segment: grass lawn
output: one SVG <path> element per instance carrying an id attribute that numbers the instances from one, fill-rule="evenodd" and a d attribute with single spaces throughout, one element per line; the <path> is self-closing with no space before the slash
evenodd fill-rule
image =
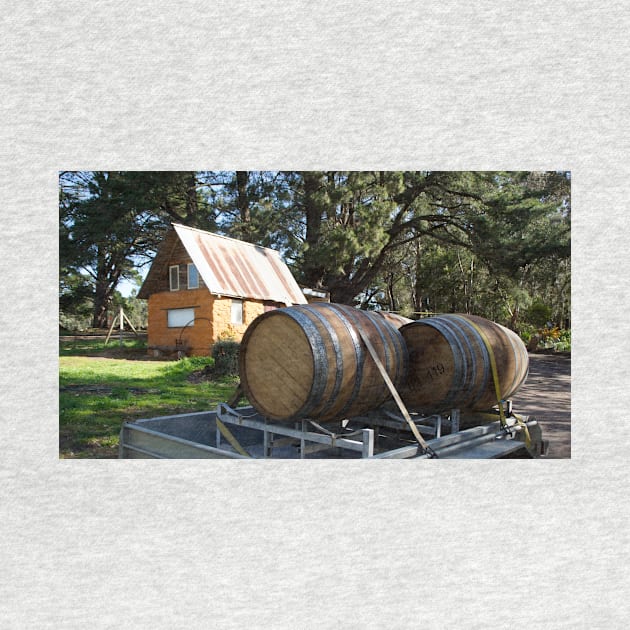
<path id="1" fill-rule="evenodd" d="M 218 382 L 188 377 L 213 361 L 209 357 L 187 358 L 177 361 L 148 360 L 143 342 L 126 341 L 121 349 L 117 341 L 106 346 L 99 340 L 60 341 L 60 413 L 59 424 L 60 458 L 117 458 L 119 433 L 122 422 L 129 420 L 211 409 L 231 396 L 236 386 L 236 379 L 224 379 Z"/>

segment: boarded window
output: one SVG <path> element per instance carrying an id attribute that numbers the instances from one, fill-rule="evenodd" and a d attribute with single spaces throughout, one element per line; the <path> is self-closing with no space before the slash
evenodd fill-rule
<path id="1" fill-rule="evenodd" d="M 231 303 L 231 324 L 243 324 L 243 300 L 233 299 Z"/>
<path id="2" fill-rule="evenodd" d="M 179 265 L 174 265 L 169 267 L 169 282 L 170 290 L 173 291 L 179 290 Z"/>
<path id="3" fill-rule="evenodd" d="M 195 265 L 190 262 L 187 266 L 188 272 L 188 276 L 187 283 L 188 289 L 195 289 L 199 287 L 199 280 L 198 273 L 197 269 Z"/>
<path id="4" fill-rule="evenodd" d="M 190 326 L 194 325 L 194 308 L 183 308 L 181 309 L 171 309 L 167 311 L 167 320 L 169 328 L 173 328 L 182 327 L 187 325 Z"/>

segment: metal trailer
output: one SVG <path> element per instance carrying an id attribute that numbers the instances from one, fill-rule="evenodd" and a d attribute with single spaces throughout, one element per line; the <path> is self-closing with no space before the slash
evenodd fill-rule
<path id="1" fill-rule="evenodd" d="M 246 459 L 303 459 L 307 458 L 420 459 L 435 457 L 442 459 L 534 458 L 547 455 L 547 444 L 536 419 L 532 417 L 518 417 L 509 412 L 504 425 L 485 414 L 481 424 L 460 430 L 460 412 L 453 409 L 449 414 L 427 416 L 413 415 L 413 423 L 426 438 L 431 450 L 426 453 L 414 437 L 405 419 L 390 409 L 382 408 L 360 417 L 322 425 L 310 420 L 300 420 L 293 423 L 275 423 L 261 416 L 251 407 L 232 408 L 221 402 L 215 411 L 210 411 L 159 417 L 124 423 L 120 431 L 119 458 Z"/>

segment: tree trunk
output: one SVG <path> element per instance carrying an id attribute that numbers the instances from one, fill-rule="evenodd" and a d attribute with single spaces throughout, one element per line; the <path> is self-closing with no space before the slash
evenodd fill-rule
<path id="1" fill-rule="evenodd" d="M 389 310 L 394 312 L 397 311 L 397 304 L 395 295 L 394 284 L 394 273 L 389 273 L 387 279 L 387 290 L 389 306 Z"/>
<path id="2" fill-rule="evenodd" d="M 93 317 L 92 327 L 97 328 L 107 328 L 107 314 L 110 298 L 110 292 L 108 289 L 108 284 L 107 279 L 97 274 L 97 278 L 95 286 L 94 300 Z"/>
<path id="3" fill-rule="evenodd" d="M 195 172 L 191 172 L 186 181 L 186 224 L 194 227 L 198 227 L 200 223 L 199 211 L 197 195 L 197 187 L 196 174 Z"/>
<path id="4" fill-rule="evenodd" d="M 249 171 L 236 171 L 236 203 L 239 213 L 240 223 L 238 232 L 241 239 L 247 242 L 252 242 L 251 216 L 250 205 L 247 189 L 249 175 Z"/>
<path id="5" fill-rule="evenodd" d="M 307 171 L 302 173 L 304 188 L 304 207 L 306 219 L 306 233 L 305 237 L 306 249 L 304 256 L 303 275 L 305 282 L 310 286 L 315 288 L 323 286 L 324 268 L 318 260 L 317 248 L 320 243 L 322 220 L 322 209 L 317 199 L 317 194 L 322 184 L 320 173 Z"/>
<path id="6" fill-rule="evenodd" d="M 419 271 L 421 264 L 421 251 L 420 240 L 418 239 L 414 242 L 415 254 L 415 269 L 414 294 L 413 299 L 415 311 L 419 312 L 423 310 L 423 288 L 421 285 L 420 275 Z"/>
<path id="7" fill-rule="evenodd" d="M 100 246 L 97 256 L 97 265 L 95 283 L 93 315 L 93 319 L 92 324 L 94 328 L 108 328 L 108 310 L 116 287 L 120 279 L 121 273 L 117 266 L 108 259 L 107 255 L 103 253 L 103 246 Z"/>
<path id="8" fill-rule="evenodd" d="M 518 303 L 515 303 L 515 305 L 512 312 L 510 320 L 509 328 L 514 331 L 517 331 L 518 321 L 519 314 L 520 310 Z"/>

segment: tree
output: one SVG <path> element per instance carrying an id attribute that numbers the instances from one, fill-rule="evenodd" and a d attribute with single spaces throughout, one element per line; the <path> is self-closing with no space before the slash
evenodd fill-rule
<path id="1" fill-rule="evenodd" d="M 137 266 L 147 262 L 163 237 L 165 227 L 164 222 L 153 213 L 146 191 L 147 183 L 141 174 L 126 172 L 79 172 L 75 173 L 62 173 L 60 180 L 60 252 L 62 275 L 59 282 L 67 284 L 67 278 L 77 274 L 89 279 L 93 307 L 92 326 L 97 327 L 107 327 L 107 311 L 119 281 L 124 277 L 132 277 L 136 272 Z"/>
<path id="2" fill-rule="evenodd" d="M 165 224 L 172 222 L 180 223 L 188 226 L 212 231 L 217 229 L 217 212 L 213 198 L 213 189 L 223 187 L 227 182 L 227 176 L 224 172 L 190 171 L 149 171 L 129 174 L 131 178 L 130 182 L 135 188 L 135 204 L 139 211 L 141 207 Z"/>
<path id="3" fill-rule="evenodd" d="M 298 237 L 295 249 L 292 253 L 300 280 L 303 284 L 314 287 L 324 287 L 329 290 L 333 301 L 352 304 L 353 299 L 374 280 L 379 270 L 387 240 L 386 228 L 391 212 L 391 194 L 399 185 L 397 175 L 373 172 L 336 172 L 312 171 L 285 173 L 286 180 L 290 182 L 290 216 Z"/>
<path id="4" fill-rule="evenodd" d="M 102 325 L 107 305 L 119 279 L 151 258 L 171 221 L 222 233 L 281 251 L 301 285 L 329 290 L 333 301 L 373 308 L 420 310 L 459 310 L 505 318 L 516 328 L 520 313 L 536 298 L 548 300 L 556 317 L 565 320 L 570 309 L 570 176 L 561 172 L 328 171 L 220 171 L 168 172 L 83 172 L 62 174 L 60 181 L 60 248 L 64 275 L 88 274 L 93 286 L 94 324 Z M 76 291 L 77 303 L 86 296 L 66 282 L 66 303 Z"/>

